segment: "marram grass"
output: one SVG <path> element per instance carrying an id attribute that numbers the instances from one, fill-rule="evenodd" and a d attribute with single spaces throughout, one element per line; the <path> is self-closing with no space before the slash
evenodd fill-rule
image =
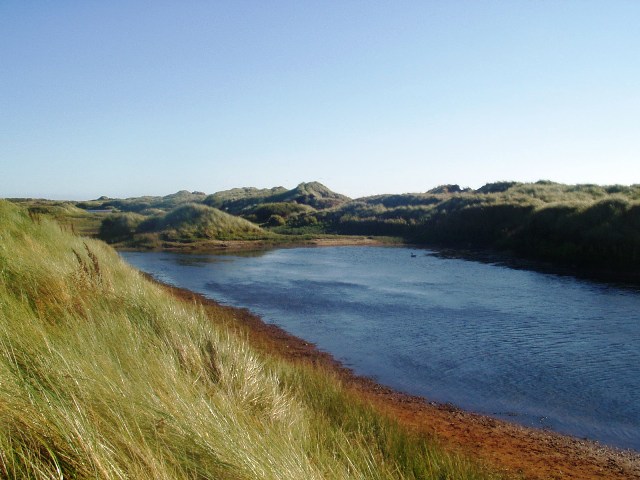
<path id="1" fill-rule="evenodd" d="M 399 427 L 350 397 L 330 373 L 290 364 L 257 353 L 244 338 L 212 322 L 201 307 L 177 300 L 125 264 L 111 248 L 100 242 L 74 236 L 51 221 L 31 215 L 6 201 L 0 201 L 0 478 L 15 479 L 289 479 L 490 478 L 468 462 L 409 435 Z"/>

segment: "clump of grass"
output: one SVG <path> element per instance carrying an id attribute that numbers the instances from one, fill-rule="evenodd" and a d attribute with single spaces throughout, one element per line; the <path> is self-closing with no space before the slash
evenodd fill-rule
<path id="1" fill-rule="evenodd" d="M 45 217 L 34 221 L 26 212 L 0 200 L 0 426 L 0 478 L 203 479 L 292 479 L 489 478 L 462 458 L 444 453 L 422 439 L 415 438 L 346 393 L 339 381 L 324 371 L 289 364 L 257 353 L 248 342 L 232 330 L 212 323 L 201 306 L 179 301 L 123 263 L 115 252 L 102 242 L 75 237 Z"/>

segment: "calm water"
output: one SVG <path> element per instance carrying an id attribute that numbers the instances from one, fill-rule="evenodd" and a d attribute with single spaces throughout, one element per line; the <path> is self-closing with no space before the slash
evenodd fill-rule
<path id="1" fill-rule="evenodd" d="M 344 247 L 277 249 L 257 256 L 183 255 L 167 253 L 121 253 L 128 262 L 162 281 L 196 291 L 227 304 L 245 307 L 292 333 L 313 342 L 356 371 L 397 389 L 524 424 L 595 439 L 620 447 L 640 450 L 640 292 L 630 289 L 463 260 L 438 258 L 420 250 L 414 259 L 406 248 Z"/>

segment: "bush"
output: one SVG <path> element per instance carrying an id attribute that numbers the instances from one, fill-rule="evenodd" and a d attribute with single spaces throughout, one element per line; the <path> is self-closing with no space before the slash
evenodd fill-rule
<path id="1" fill-rule="evenodd" d="M 134 213 L 111 214 L 102 221 L 99 232 L 99 237 L 109 243 L 114 243 L 131 239 L 144 218 L 144 216 Z"/>
<path id="2" fill-rule="evenodd" d="M 286 221 L 282 216 L 278 215 L 271 215 L 266 223 L 270 226 L 274 227 L 281 226 L 286 224 Z"/>
<path id="3" fill-rule="evenodd" d="M 296 214 L 312 211 L 313 209 L 309 206 L 291 202 L 277 202 L 275 203 L 266 203 L 259 206 L 253 213 L 255 220 L 259 223 L 264 223 L 269 221 L 270 217 L 274 215 L 282 217 L 284 219 Z"/>

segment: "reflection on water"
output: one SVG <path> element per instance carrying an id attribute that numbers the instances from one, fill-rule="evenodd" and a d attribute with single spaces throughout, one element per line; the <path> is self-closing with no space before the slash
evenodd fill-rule
<path id="1" fill-rule="evenodd" d="M 494 265 L 420 254 L 413 258 L 406 248 L 348 247 L 326 247 L 265 251 L 258 256 L 220 255 L 196 255 L 126 252 L 121 255 L 135 266 L 168 283 L 194 290 L 227 304 L 246 307 L 288 331 L 313 342 L 361 374 L 404 391 L 526 424 L 596 439 L 613 445 L 640 450 L 640 293 L 630 289 Z"/>
<path id="2" fill-rule="evenodd" d="M 222 262 L 232 262 L 238 258 L 252 258 L 264 256 L 270 251 L 268 250 L 247 250 L 249 251 L 232 252 L 234 253 L 224 252 L 213 254 L 204 255 L 202 254 L 188 254 L 188 253 L 176 255 L 177 259 L 173 260 L 181 265 L 196 266 L 203 264 L 217 263 Z"/>

